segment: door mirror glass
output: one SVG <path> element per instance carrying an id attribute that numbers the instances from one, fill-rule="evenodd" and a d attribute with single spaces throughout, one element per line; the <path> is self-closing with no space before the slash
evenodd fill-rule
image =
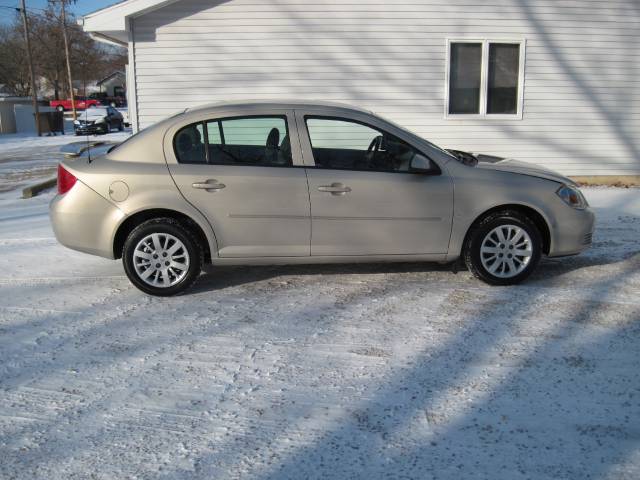
<path id="1" fill-rule="evenodd" d="M 417 173 L 430 174 L 434 173 L 436 169 L 434 167 L 431 161 L 426 157 L 420 154 L 415 154 L 412 159 L 410 166 L 410 172 Z"/>

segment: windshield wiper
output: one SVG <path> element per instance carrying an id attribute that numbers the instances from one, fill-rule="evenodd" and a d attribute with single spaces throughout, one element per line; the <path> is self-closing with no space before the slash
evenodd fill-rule
<path id="1" fill-rule="evenodd" d="M 459 161 L 465 165 L 470 166 L 476 166 L 478 163 L 478 157 L 471 153 L 463 151 L 451 149 L 447 149 L 447 151 L 456 157 Z"/>

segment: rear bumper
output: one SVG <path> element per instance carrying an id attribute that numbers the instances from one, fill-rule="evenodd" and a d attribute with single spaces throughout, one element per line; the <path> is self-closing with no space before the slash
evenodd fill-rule
<path id="1" fill-rule="evenodd" d="M 107 258 L 114 259 L 113 244 L 115 232 L 115 225 L 119 225 L 125 215 L 122 211 L 97 193 L 78 180 L 71 190 L 64 195 L 58 195 L 50 202 L 50 218 L 55 236 L 62 245 L 75 250 Z"/>
<path id="2" fill-rule="evenodd" d="M 567 209 L 565 214 L 558 218 L 556 224 L 552 229 L 551 250 L 548 256 L 553 257 L 576 255 L 590 247 L 595 226 L 595 213 L 589 208 L 583 210 Z"/>

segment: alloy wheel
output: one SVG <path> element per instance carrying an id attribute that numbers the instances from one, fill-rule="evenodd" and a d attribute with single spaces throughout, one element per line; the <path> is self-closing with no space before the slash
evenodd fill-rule
<path id="1" fill-rule="evenodd" d="M 480 250 L 480 256 L 482 264 L 486 271 L 492 275 L 499 278 L 506 279 L 514 277 L 524 271 L 531 260 L 533 254 L 531 237 L 524 229 L 515 225 L 504 224 L 497 227 L 490 231 L 485 237 L 482 242 Z"/>
<path id="2" fill-rule="evenodd" d="M 167 233 L 153 233 L 143 238 L 135 247 L 133 255 L 133 264 L 137 275 L 145 283 L 154 287 L 166 288 L 177 284 L 186 276 L 189 269 L 190 259 L 185 245 L 176 237 Z"/>

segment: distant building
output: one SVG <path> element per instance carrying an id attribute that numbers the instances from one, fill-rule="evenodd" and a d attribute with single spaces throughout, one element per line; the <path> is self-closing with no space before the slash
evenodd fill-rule
<path id="1" fill-rule="evenodd" d="M 96 86 L 99 93 L 105 93 L 109 97 L 122 97 L 126 96 L 126 76 L 125 72 L 119 70 L 112 73 L 106 77 L 96 82 Z"/>

